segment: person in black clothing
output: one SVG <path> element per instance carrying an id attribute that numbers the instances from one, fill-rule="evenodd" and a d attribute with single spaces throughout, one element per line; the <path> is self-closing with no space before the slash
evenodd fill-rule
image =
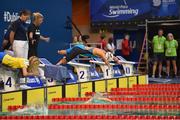
<path id="1" fill-rule="evenodd" d="M 31 15 L 31 11 L 27 10 L 22 10 L 19 15 L 20 15 L 19 19 L 18 19 L 15 21 L 11 23 L 10 31 L 9 35 L 9 39 L 12 46 L 12 48 L 14 52 L 15 57 L 17 57 L 26 58 L 27 60 L 28 54 L 28 45 L 27 30 L 27 26 L 26 21 L 28 21 L 29 20 Z"/>
<path id="2" fill-rule="evenodd" d="M 43 15 L 41 13 L 37 12 L 35 13 L 33 13 L 33 23 L 28 27 L 28 31 L 29 45 L 28 58 L 30 58 L 32 56 L 37 56 L 38 58 L 37 49 L 38 46 L 39 40 L 43 40 L 47 42 L 51 39 L 48 37 L 43 37 L 40 33 L 40 25 L 42 24 L 43 20 Z"/>

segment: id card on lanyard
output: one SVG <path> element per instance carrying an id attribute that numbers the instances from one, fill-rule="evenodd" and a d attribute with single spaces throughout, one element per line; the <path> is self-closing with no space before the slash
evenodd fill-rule
<path id="1" fill-rule="evenodd" d="M 158 47 L 159 51 L 161 49 L 163 49 L 163 47 L 159 38 L 158 36 Z"/>
<path id="2" fill-rule="evenodd" d="M 169 40 L 168 43 L 168 47 L 167 52 L 170 53 L 171 53 L 172 50 L 171 50 L 173 46 Z"/>

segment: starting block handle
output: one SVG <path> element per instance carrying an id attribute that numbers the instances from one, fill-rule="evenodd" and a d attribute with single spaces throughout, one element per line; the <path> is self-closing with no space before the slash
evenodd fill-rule
<path id="1" fill-rule="evenodd" d="M 135 64 L 139 64 L 136 62 L 127 61 L 119 60 L 120 63 L 125 64 L 130 64 L 134 65 Z"/>
<path id="2" fill-rule="evenodd" d="M 138 62 L 134 62 L 125 60 L 124 58 L 120 56 L 116 56 L 122 64 L 138 64 Z"/>
<path id="3" fill-rule="evenodd" d="M 88 67 L 88 68 L 92 66 L 90 65 L 81 63 L 77 63 L 73 62 L 69 61 L 71 62 L 68 62 L 68 64 L 74 66 L 74 67 L 77 66 Z"/>
<path id="4" fill-rule="evenodd" d="M 106 65 L 104 62 L 100 61 L 90 60 L 91 63 L 93 63 L 101 65 Z M 115 63 L 110 63 L 111 66 L 115 65 Z"/>

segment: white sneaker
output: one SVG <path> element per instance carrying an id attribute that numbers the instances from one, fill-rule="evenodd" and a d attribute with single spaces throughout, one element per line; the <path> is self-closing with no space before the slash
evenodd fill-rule
<path id="1" fill-rule="evenodd" d="M 155 78 L 155 75 L 152 75 L 152 78 Z"/>
<path id="2" fill-rule="evenodd" d="M 162 78 L 162 75 L 159 75 L 159 78 Z"/>

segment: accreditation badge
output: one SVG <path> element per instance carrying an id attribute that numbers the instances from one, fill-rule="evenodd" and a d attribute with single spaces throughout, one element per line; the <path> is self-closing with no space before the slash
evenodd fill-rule
<path id="1" fill-rule="evenodd" d="M 159 44 L 158 47 L 158 49 L 162 49 L 162 45 Z"/>
<path id="2" fill-rule="evenodd" d="M 170 52 L 173 50 L 169 49 L 167 51 L 168 53 L 172 53 Z"/>
<path id="3" fill-rule="evenodd" d="M 40 30 L 36 30 L 35 34 L 38 35 L 40 35 Z"/>

